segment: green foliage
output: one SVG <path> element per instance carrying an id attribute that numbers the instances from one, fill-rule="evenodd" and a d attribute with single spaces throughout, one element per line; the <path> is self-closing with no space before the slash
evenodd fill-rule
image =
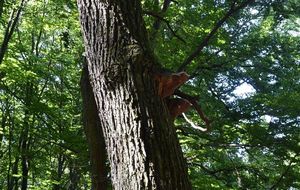
<path id="1" fill-rule="evenodd" d="M 75 1 L 48 1 L 28 1 L 25 7 L 17 28 L 14 32 L 4 59 L 0 66 L 0 72 L 4 74 L 1 79 L 0 105 L 1 109 L 1 123 L 0 172 L 0 190 L 15 186 L 19 188 L 24 174 L 22 170 L 23 166 L 21 159 L 26 160 L 29 172 L 28 189 L 51 189 L 57 186 L 64 189 L 71 188 L 79 189 L 84 186 L 88 188 L 90 184 L 87 146 L 81 124 L 81 105 L 79 83 L 81 72 L 81 55 L 83 51 L 77 10 Z M 4 20 L 10 18 L 5 15 L 10 13 L 15 7 L 9 4 L 5 4 L 6 8 L 2 18 Z M 2 28 L 7 27 L 7 22 L 3 22 Z M 4 32 L 0 34 L 2 40 Z M 25 148 L 20 144 L 27 144 Z M 6 181 L 8 176 L 10 181 Z"/>
<path id="2" fill-rule="evenodd" d="M 299 142 L 300 134 L 299 115 L 300 111 L 299 90 L 300 73 L 299 66 L 300 62 L 299 51 L 300 38 L 299 27 L 299 4 L 294 1 L 260 1 L 251 4 L 231 16 L 226 21 L 202 51 L 200 55 L 191 62 L 185 70 L 194 77 L 181 90 L 192 95 L 199 96 L 199 102 L 206 115 L 212 120 L 213 129 L 211 133 L 204 134 L 194 129 L 184 120 L 180 118 L 176 121 L 181 144 L 189 165 L 190 176 L 195 189 L 280 189 L 299 188 L 300 173 L 298 169 L 300 148 Z M 216 24 L 230 8 L 233 1 L 206 1 L 181 1 L 171 3 L 165 17 L 177 35 L 184 39 L 185 43 L 175 36 L 164 21 L 153 44 L 156 54 L 162 64 L 169 69 L 176 71 L 181 63 L 187 58 L 209 33 Z M 190 110 L 187 115 L 195 124 L 205 127 L 203 122 L 194 110 Z M 144 15 L 150 29 L 153 19 L 150 15 Z M 151 7 L 145 7 L 144 9 L 156 11 Z M 238 4 L 244 2 L 238 0 Z M 241 88 L 244 84 L 247 88 Z"/>

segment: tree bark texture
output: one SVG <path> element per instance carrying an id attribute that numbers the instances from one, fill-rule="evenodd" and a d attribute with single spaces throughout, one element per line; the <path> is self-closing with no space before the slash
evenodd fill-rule
<path id="1" fill-rule="evenodd" d="M 83 101 L 83 123 L 85 131 L 86 136 L 88 141 L 90 156 L 91 165 L 92 181 L 92 190 L 103 190 L 107 189 L 108 179 L 108 173 L 106 165 L 107 158 L 104 139 L 102 129 L 101 127 L 94 95 L 93 94 L 92 88 L 90 84 L 88 70 L 86 63 L 84 63 L 81 79 L 81 89 Z"/>
<path id="2" fill-rule="evenodd" d="M 165 190 L 186 189 L 192 189 L 188 180 L 187 170 L 174 128 L 168 117 L 168 113 L 163 101 L 157 94 L 152 72 L 153 61 L 150 57 L 146 32 L 141 14 L 140 2 L 135 0 L 96 1 L 88 0 L 78 0 L 79 11 L 84 40 L 90 80 L 93 91 L 102 128 L 111 169 L 112 184 L 114 189 L 161 189 Z"/>

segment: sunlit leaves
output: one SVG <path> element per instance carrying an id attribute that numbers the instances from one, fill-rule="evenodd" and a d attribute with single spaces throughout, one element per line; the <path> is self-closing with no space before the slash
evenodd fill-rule
<path id="1" fill-rule="evenodd" d="M 294 159 L 291 153 L 300 151 L 296 142 L 299 138 L 299 115 L 300 111 L 299 96 L 300 73 L 299 66 L 299 6 L 294 0 L 286 1 L 257 1 L 229 18 L 198 56 L 188 67 L 186 71 L 195 77 L 180 89 L 185 92 L 199 97 L 199 101 L 204 111 L 213 121 L 213 131 L 207 135 L 193 130 L 183 119 L 179 118 L 175 123 L 179 128 L 182 146 L 187 158 L 194 187 L 201 189 L 237 189 L 245 187 L 256 189 L 270 188 L 274 185 L 284 189 L 292 186 L 297 188 L 296 182 L 300 174 L 295 167 L 287 168 L 286 162 Z M 183 61 L 197 46 L 210 31 L 214 25 L 226 12 L 234 1 L 211 1 L 180 1 L 171 5 L 165 17 L 179 36 L 183 37 L 185 44 L 172 35 L 168 28 L 163 23 L 155 45 L 155 51 L 164 67 L 176 70 Z M 186 115 L 197 125 L 204 125 L 202 120 L 191 109 Z M 231 166 L 226 158 L 235 157 L 234 162 L 238 163 L 235 170 L 230 170 Z M 221 172 L 215 173 L 221 168 L 228 171 L 235 179 Z M 286 170 L 291 172 L 284 177 L 280 179 Z M 268 120 L 262 119 L 267 114 Z M 249 87 L 243 89 L 243 84 Z M 205 170 L 204 163 L 208 164 Z M 151 28 L 151 24 L 146 27 Z M 239 3 L 244 1 L 235 1 Z"/>
<path id="2" fill-rule="evenodd" d="M 1 109 L 1 126 L 4 136 L 0 135 L 2 144 L 0 153 L 2 158 L 0 172 L 5 173 L 9 176 L 18 175 L 11 170 L 13 161 L 19 159 L 20 155 L 19 142 L 24 141 L 24 129 L 28 130 L 29 140 L 27 153 L 30 158 L 30 166 L 29 189 L 51 189 L 55 185 L 63 185 L 70 182 L 68 168 L 73 167 L 72 164 L 77 163 L 77 172 L 84 174 L 88 171 L 86 146 L 81 123 L 81 113 L 79 87 L 80 71 L 81 73 L 80 59 L 83 51 L 77 10 L 75 1 L 38 1 L 28 1 L 16 30 L 9 44 L 9 48 L 3 62 L 0 66 L 0 72 L 4 74 L 1 80 L 1 99 L 0 103 Z M 8 11 L 13 9 L 12 5 L 5 4 Z M 63 164 L 63 171 L 58 171 L 59 164 Z M 8 148 L 11 152 L 3 157 L 2 152 L 7 152 Z M 0 189 L 4 188 L 3 177 L 0 184 Z M 55 177 L 57 172 L 61 172 L 59 180 Z M 5 11 L 3 18 L 7 16 Z"/>

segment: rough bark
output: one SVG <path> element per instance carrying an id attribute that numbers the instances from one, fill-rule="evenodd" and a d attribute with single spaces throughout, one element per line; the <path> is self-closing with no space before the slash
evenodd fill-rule
<path id="1" fill-rule="evenodd" d="M 132 0 L 104 1 L 78 0 L 80 16 L 91 83 L 97 106 L 98 113 L 103 131 L 111 169 L 111 178 L 114 189 L 162 189 L 166 190 L 185 189 L 191 189 L 185 164 L 175 131 L 168 119 L 168 114 L 162 99 L 157 96 L 153 79 L 151 72 L 154 61 L 150 59 L 146 32 L 141 15 L 139 1 Z"/>
<path id="2" fill-rule="evenodd" d="M 81 80 L 81 90 L 83 101 L 83 120 L 85 132 L 88 142 L 90 154 L 92 179 L 92 189 L 98 190 L 102 190 L 107 189 L 108 179 L 107 180 L 108 172 L 105 163 L 107 159 L 104 139 L 103 134 L 101 127 L 96 104 L 91 85 L 90 85 L 88 73 L 88 69 L 86 64 L 84 64 Z"/>

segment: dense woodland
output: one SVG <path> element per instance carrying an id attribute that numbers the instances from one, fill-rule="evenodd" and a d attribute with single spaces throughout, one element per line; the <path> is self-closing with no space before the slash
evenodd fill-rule
<path id="1" fill-rule="evenodd" d="M 188 120 L 181 116 L 177 117 L 174 124 L 188 169 L 189 178 L 194 189 L 300 189 L 300 23 L 300 2 L 295 0 L 146 0 L 141 2 L 142 12 L 150 43 L 157 61 L 165 68 L 174 72 L 185 70 L 190 76 L 190 80 L 180 87 L 181 91 L 198 98 L 198 103 L 206 117 L 211 121 L 211 130 L 205 133 L 196 127 L 208 127 L 195 110 L 191 109 L 185 113 Z M 0 189 L 16 190 L 53 189 L 92 189 L 92 169 L 88 145 L 83 124 L 83 103 L 80 88 L 80 81 L 84 60 L 84 46 L 76 1 L 58 0 L 0 0 L 0 175 Z M 106 172 L 107 179 L 111 178 L 111 172 Z"/>

